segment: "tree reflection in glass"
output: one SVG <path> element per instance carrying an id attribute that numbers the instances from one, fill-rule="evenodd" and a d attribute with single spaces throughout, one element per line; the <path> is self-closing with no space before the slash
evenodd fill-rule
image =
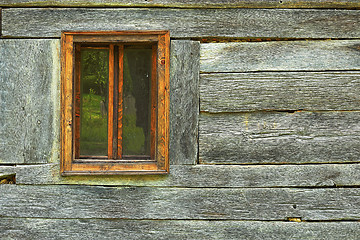
<path id="1" fill-rule="evenodd" d="M 81 93 L 80 106 L 80 155 L 103 156 L 107 156 L 107 151 L 108 145 L 107 141 L 108 115 L 108 93 L 109 59 L 109 49 L 81 49 L 81 75 L 80 73 L 81 80 L 80 89 Z"/>
<path id="2" fill-rule="evenodd" d="M 124 105 L 123 118 L 123 155 L 142 155 L 149 156 L 150 154 L 151 103 L 151 78 L 152 56 L 152 48 L 132 48 L 124 47 L 124 61 L 123 72 L 124 76 L 123 89 L 123 101 Z"/>

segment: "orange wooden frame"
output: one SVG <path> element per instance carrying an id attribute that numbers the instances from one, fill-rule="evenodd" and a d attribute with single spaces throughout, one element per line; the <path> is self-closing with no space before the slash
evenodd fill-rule
<path id="1" fill-rule="evenodd" d="M 61 38 L 61 142 L 60 170 L 62 176 L 73 175 L 90 175 L 94 174 L 98 175 L 113 174 L 169 174 L 169 94 L 170 42 L 169 31 L 120 31 L 116 32 L 63 32 Z M 108 159 L 79 159 L 79 131 L 80 125 L 78 109 L 75 107 L 79 102 L 80 92 L 77 90 L 80 78 L 79 69 L 79 45 L 84 44 L 105 44 L 110 45 L 110 62 L 114 57 L 114 46 L 118 46 L 119 51 L 123 51 L 123 43 L 140 44 L 152 44 L 153 57 L 151 93 L 152 94 L 151 111 L 151 143 L 150 160 L 142 159 L 136 159 L 118 160 L 121 156 L 121 125 L 117 129 L 118 145 L 113 147 L 113 141 L 108 141 Z M 121 124 L 122 110 L 122 100 L 118 100 L 118 124 Z M 122 78 L 122 54 L 119 54 L 119 67 L 118 69 L 119 79 Z M 114 63 L 109 62 L 109 77 L 114 77 Z M 109 111 L 109 121 L 113 120 L 112 111 Z M 121 99 L 121 87 L 119 87 L 119 99 Z M 117 156 L 112 156 L 116 147 Z M 113 91 L 113 89 L 109 82 L 109 91 Z M 109 129 L 108 133 L 112 135 L 113 131 Z M 109 104 L 114 101 L 109 98 Z M 119 80 L 119 85 L 123 83 Z"/>

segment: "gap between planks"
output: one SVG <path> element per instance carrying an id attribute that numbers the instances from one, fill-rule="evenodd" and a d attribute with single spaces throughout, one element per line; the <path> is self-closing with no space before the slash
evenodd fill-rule
<path id="1" fill-rule="evenodd" d="M 131 221 L 144 222 L 148 221 L 167 222 L 169 221 L 174 222 L 191 221 L 198 222 L 260 222 L 258 223 L 265 222 L 272 222 L 277 223 L 275 222 L 284 223 L 300 223 L 298 224 L 305 223 L 309 224 L 314 223 L 322 223 L 320 222 L 329 223 L 343 223 L 347 222 L 351 223 L 356 222 L 358 223 L 359 221 L 358 219 L 340 220 L 301 220 L 301 222 L 298 222 L 286 220 L 261 220 L 251 219 L 247 220 L 233 219 L 155 219 L 149 218 L 145 219 L 137 219 L 125 218 L 127 219 L 119 218 L 55 218 L 33 217 L 14 217 L 0 216 L 0 220 L 3 219 L 26 219 L 49 220 L 70 220 L 68 221 L 75 220 L 98 220 L 121 221 Z"/>

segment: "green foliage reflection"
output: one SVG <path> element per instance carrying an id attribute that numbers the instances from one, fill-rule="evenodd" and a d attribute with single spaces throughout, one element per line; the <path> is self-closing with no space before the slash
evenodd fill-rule
<path id="1" fill-rule="evenodd" d="M 81 153 L 85 155 L 106 155 L 107 151 L 107 115 L 101 114 L 100 105 L 101 101 L 103 101 L 101 96 L 93 94 L 83 94 L 82 99 L 82 104 L 81 127 L 81 132 L 80 145 Z"/>
<path id="2" fill-rule="evenodd" d="M 80 138 L 80 155 L 95 155 L 107 156 L 107 117 L 108 95 L 107 97 L 108 87 L 109 61 L 109 51 L 105 49 L 87 49 L 81 51 L 81 110 L 80 117 L 81 121 Z"/>
<path id="3" fill-rule="evenodd" d="M 108 86 L 109 64 L 109 51 L 105 49 L 87 49 L 81 51 L 81 88 L 80 129 L 80 155 L 107 156 L 108 140 Z M 126 149 L 126 155 L 138 154 L 144 151 L 144 147 L 145 137 L 143 128 L 137 126 L 136 110 L 132 113 L 124 114 L 123 119 L 123 149 Z M 127 58 L 124 62 L 125 74 L 129 82 L 124 83 L 124 94 L 129 95 L 134 91 L 128 65 Z"/>

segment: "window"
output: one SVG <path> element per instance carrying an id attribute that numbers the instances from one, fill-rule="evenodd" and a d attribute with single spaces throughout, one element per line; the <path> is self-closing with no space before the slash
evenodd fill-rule
<path id="1" fill-rule="evenodd" d="M 61 120 L 61 172 L 62 176 L 71 175 L 94 174 L 165 174 L 169 172 L 169 47 L 170 40 L 168 31 L 126 31 L 121 32 L 62 32 Z"/>

